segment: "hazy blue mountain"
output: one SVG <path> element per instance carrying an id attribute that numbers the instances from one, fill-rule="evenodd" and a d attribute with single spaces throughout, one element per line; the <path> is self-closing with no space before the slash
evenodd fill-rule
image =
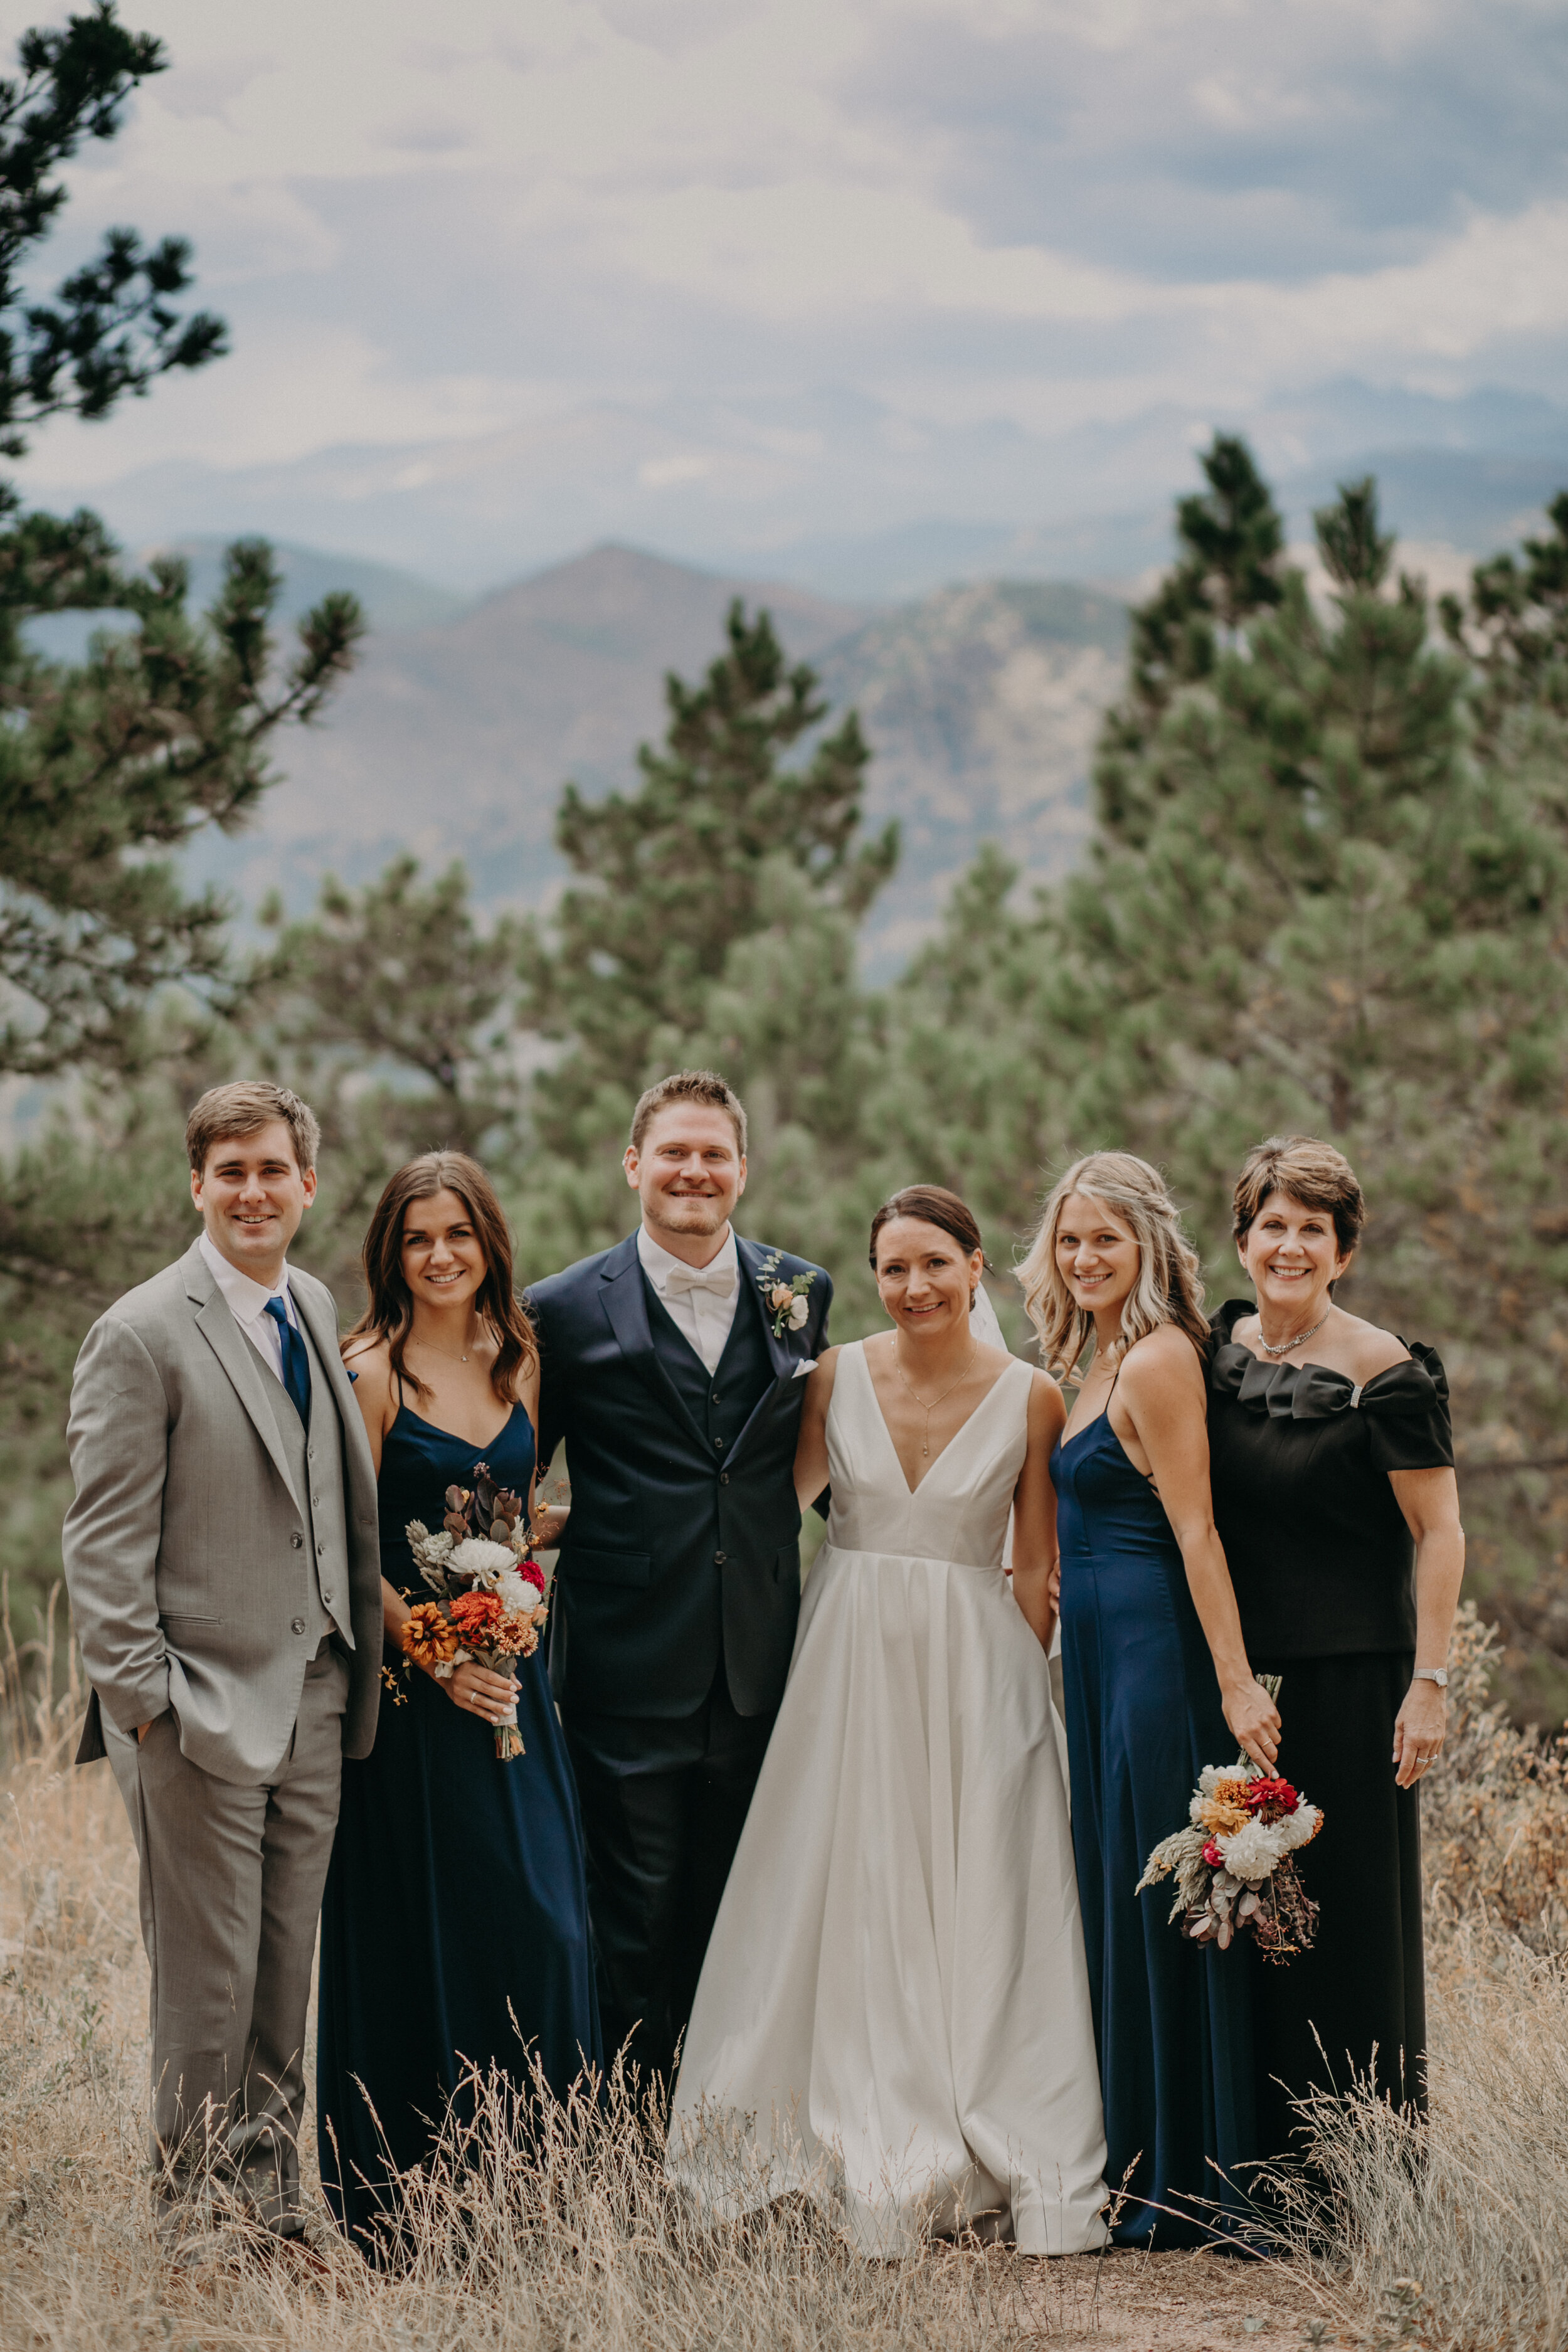
<path id="1" fill-rule="evenodd" d="M 998 838 L 1036 878 L 1062 871 L 1082 837 L 1088 747 L 1118 680 L 1125 614 L 1114 599 L 1062 584 L 983 583 L 952 587 L 894 611 L 871 614 L 787 584 L 721 577 L 614 545 L 520 582 L 434 627 L 376 632 L 361 667 L 318 726 L 278 747 L 286 777 L 268 796 L 258 829 L 234 841 L 204 843 L 197 871 L 225 881 L 251 907 L 274 886 L 299 909 L 312 899 L 323 871 L 363 881 L 405 847 L 434 867 L 462 858 L 482 905 L 546 906 L 564 870 L 552 842 L 554 808 L 568 776 L 592 794 L 635 782 L 635 747 L 662 731 L 664 672 L 697 676 L 720 646 L 724 613 L 734 593 L 771 608 L 788 652 L 815 661 L 837 709 L 859 708 L 876 754 L 868 793 L 872 816 L 898 815 L 905 834 L 904 866 L 874 913 L 869 947 L 875 969 L 889 971 L 933 919 L 951 880 L 984 837 Z"/>

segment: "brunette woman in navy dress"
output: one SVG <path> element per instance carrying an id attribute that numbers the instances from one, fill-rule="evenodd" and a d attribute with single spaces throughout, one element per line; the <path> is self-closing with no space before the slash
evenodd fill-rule
<path id="1" fill-rule="evenodd" d="M 1305 1892 L 1321 1905 L 1315 1944 L 1285 1965 L 1255 1969 L 1258 2115 L 1263 2157 L 1301 2148 L 1304 2120 L 1297 2103 L 1363 2078 L 1407 2112 L 1425 2108 L 1425 2016 L 1419 1788 L 1446 1736 L 1446 1657 L 1465 1563 L 1445 1374 L 1436 1353 L 1346 1311 L 1332 1296 L 1359 1241 L 1365 1208 L 1353 1170 L 1333 1146 L 1301 1136 L 1271 1138 L 1250 1152 L 1235 1189 L 1234 1237 L 1258 1301 L 1229 1300 L 1215 1316 L 1208 1408 L 1215 1507 L 1249 1651 L 1258 1667 L 1281 1675 L 1279 1770 L 1324 1811 L 1324 1827 L 1296 1861 Z"/>
<path id="2" fill-rule="evenodd" d="M 369 1306 L 343 1346 L 378 1470 L 387 1685 L 373 1754 L 344 1768 L 340 1821 L 323 1906 L 317 2095 L 321 2176 L 335 2217 L 371 2257 L 385 2258 L 398 2226 L 395 2177 L 427 2161 L 450 2104 L 465 2112 L 467 2068 L 502 2068 L 528 2103 L 533 2058 L 558 2097 L 601 2055 L 576 1792 L 540 1652 L 516 1664 L 515 1680 L 468 1661 L 445 1680 L 405 1667 L 398 1635 L 414 1600 L 428 1599 L 404 1532 L 411 1518 L 438 1527 L 447 1486 L 473 1486 L 478 1465 L 531 1503 L 540 1367 L 530 1326 L 513 1294 L 510 1235 L 489 1178 L 466 1154 L 438 1151 L 409 1162 L 391 1179 L 374 1215 L 363 1251 Z M 525 1753 L 504 1762 L 495 1756 L 495 1726 L 514 1704 Z"/>
<path id="3" fill-rule="evenodd" d="M 1247 2168 L 1256 2157 L 1249 1956 L 1192 1944 L 1169 1921 L 1170 1888 L 1134 1892 L 1151 1850 L 1184 1823 L 1201 1766 L 1231 1761 L 1238 1745 L 1265 1768 L 1275 1759 L 1279 1712 L 1253 1676 L 1209 1500 L 1204 1360 L 1208 1337 L 1197 1263 L 1158 1171 L 1126 1152 L 1104 1152 L 1079 1160 L 1055 1187 L 1020 1277 L 1047 1371 L 1070 1379 L 1091 1341 L 1093 1351 L 1052 1464 L 1058 1500 L 1062 1644 L 1074 1849 L 1100 2072 L 1110 2189 L 1129 2191 L 1113 2235 L 1120 2244 L 1180 2246 L 1229 2233 L 1247 2206 Z"/>

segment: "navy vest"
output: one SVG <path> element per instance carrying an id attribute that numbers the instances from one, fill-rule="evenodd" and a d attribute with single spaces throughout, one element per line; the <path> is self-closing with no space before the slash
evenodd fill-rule
<path id="1" fill-rule="evenodd" d="M 760 1298 L 749 1298 L 743 1273 L 731 1330 L 716 1370 L 711 1377 L 644 1275 L 650 1331 L 659 1362 L 700 1428 L 704 1429 L 719 1460 L 732 1448 L 757 1402 L 775 1377 L 762 1323 Z"/>

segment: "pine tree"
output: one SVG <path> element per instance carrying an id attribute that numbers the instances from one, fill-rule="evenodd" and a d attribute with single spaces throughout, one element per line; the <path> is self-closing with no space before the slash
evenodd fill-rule
<path id="1" fill-rule="evenodd" d="M 534 1090 L 533 1119 L 564 1206 L 545 1220 L 556 1236 L 574 1215 L 584 1247 L 620 1230 L 625 1212 L 615 1169 L 637 1094 L 659 1071 L 690 1060 L 712 1025 L 712 1000 L 743 942 L 779 931 L 785 906 L 797 938 L 809 934 L 808 910 L 853 928 L 897 861 L 897 826 L 861 839 L 861 802 L 868 751 L 853 712 L 825 734 L 827 709 L 807 665 L 789 665 L 765 611 L 749 618 L 737 600 L 727 617 L 727 646 L 695 688 L 671 674 L 665 682 L 669 720 L 664 745 L 639 749 L 640 788 L 591 803 L 567 786 L 556 835 L 580 881 L 562 897 L 548 951 L 531 938 L 523 950 L 531 1018 L 566 1045 L 563 1056 Z M 585 1192 L 579 1171 L 593 1168 L 602 1181 Z"/>
<path id="2" fill-rule="evenodd" d="M 351 661 L 363 622 L 351 596 L 329 596 L 301 626 L 300 651 L 283 676 L 274 676 L 268 621 L 280 582 L 266 546 L 250 541 L 230 550 L 221 593 L 205 626 L 185 614 L 186 571 L 171 559 L 130 574 L 96 516 L 21 515 L 14 488 L 0 491 L 0 1070 L 42 1076 L 88 1062 L 125 1070 L 144 1054 L 146 1003 L 173 979 L 210 985 L 222 977 L 224 907 L 211 892 L 188 898 L 170 857 L 203 825 L 239 826 L 267 784 L 266 740 L 284 719 L 310 719 Z M 18 76 L 0 82 L 0 456 L 20 457 L 34 428 L 55 414 L 97 419 L 170 370 L 203 367 L 225 348 L 221 321 L 175 307 L 190 281 L 188 244 L 172 237 L 149 249 L 129 228 L 110 231 L 97 257 L 67 278 L 51 303 L 29 299 L 25 283 L 36 248 L 56 226 L 68 192 L 60 170 L 85 142 L 112 139 L 132 90 L 168 63 L 159 42 L 119 25 L 111 0 L 100 0 L 90 13 L 21 36 Z M 99 635 L 85 663 L 51 662 L 30 646 L 26 623 L 66 612 L 130 614 L 133 630 Z"/>
<path id="3" fill-rule="evenodd" d="M 1218 535 L 1203 576 L 1185 507 L 1177 573 L 1136 617 L 1127 698 L 1109 720 L 1098 773 L 1100 824 L 1088 866 L 1027 917 L 1011 913 L 981 873 L 895 1009 L 896 1052 L 907 1082 L 937 1073 L 920 1098 L 935 1160 L 1014 1214 L 1069 1151 L 1121 1143 L 1165 1164 L 1206 1246 L 1220 1297 L 1236 1286 L 1226 1222 L 1229 1183 L 1245 1148 L 1270 1130 L 1316 1131 L 1341 1144 L 1360 1171 L 1374 1213 L 1345 1302 L 1398 1330 L 1437 1342 L 1453 1376 L 1462 1455 L 1548 1463 L 1568 1454 L 1568 1416 L 1557 1368 L 1568 1351 L 1563 1069 L 1568 1055 L 1568 855 L 1542 736 L 1489 730 L 1484 711 L 1495 681 L 1472 647 L 1436 641 L 1423 584 L 1396 571 L 1372 482 L 1356 482 L 1313 519 L 1330 594 L 1317 604 L 1249 492 L 1252 537 Z M 1526 1692 L 1523 1636 L 1551 1640 L 1568 1668 L 1568 1577 L 1540 1572 L 1552 1543 L 1550 1494 L 1488 1469 L 1466 1487 L 1478 1591 L 1517 1635 L 1514 1692 Z M 1544 636 L 1552 567 L 1533 553 L 1501 666 L 1527 670 L 1539 697 L 1552 663 L 1518 651 L 1524 628 Z M 1199 649 L 1151 677 L 1149 647 L 1162 634 Z"/>

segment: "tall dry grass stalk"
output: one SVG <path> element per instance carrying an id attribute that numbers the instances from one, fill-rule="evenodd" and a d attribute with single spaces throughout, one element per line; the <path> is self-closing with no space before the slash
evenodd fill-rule
<path id="1" fill-rule="evenodd" d="M 1276 2177 L 1296 2255 L 1339 2330 L 1364 2341 L 1400 2341 L 1405 2326 L 1434 2352 L 1487 2352 L 1506 2347 L 1552 2352 L 1568 2343 L 1568 1966 L 1561 1957 L 1542 1958 L 1482 1919 L 1462 1925 L 1438 1951 L 1432 2001 L 1431 2119 L 1425 2126 L 1404 2119 L 1364 2084 L 1342 2099 L 1321 2097 L 1302 2111 L 1312 2130 L 1311 2158 L 1328 2195 L 1289 2172 Z"/>
<path id="2" fill-rule="evenodd" d="M 826 2352 L 826 2347 L 996 2352 L 1026 2341 L 1095 2332 L 1099 2267 L 1020 2263 L 978 2251 L 940 2246 L 901 2263 L 867 2263 L 798 2199 L 730 2229 L 705 2228 L 667 2180 L 661 2115 L 622 2087 L 605 2111 L 583 2100 L 531 2129 L 504 2078 L 476 2082 L 473 2121 L 449 2126 L 437 2163 L 408 2185 L 393 2264 L 378 2269 L 321 2225 L 310 2264 L 271 2250 L 231 2219 L 171 2259 L 155 2236 L 145 2177 L 146 1974 L 138 1931 L 135 1859 L 108 1768 L 70 1769 L 69 1670 L 42 1646 L 14 1657 L 0 1864 L 0 2345 L 66 2352 L 260 2346 L 295 2352 L 560 2352 L 573 2345 L 605 2352 Z"/>
<path id="3" fill-rule="evenodd" d="M 1441 1759 L 1422 1788 L 1422 1835 L 1430 1910 L 1438 1928 L 1450 1927 L 1479 1913 L 1539 1955 L 1568 1952 L 1568 1739 L 1517 1730 L 1492 1698 L 1494 1663 L 1501 1648 L 1495 1630 L 1479 1620 L 1472 1601 L 1459 1611 L 1450 1653 L 1449 1726 Z"/>
<path id="4" fill-rule="evenodd" d="M 145 2181 L 146 1990 L 132 1843 L 108 1768 L 69 1769 L 79 1702 L 63 1619 L 28 1652 L 8 1649 L 2 1627 L 8 1766 L 0 1801 L 0 2346 L 58 2352 L 221 2352 L 243 2345 L 290 2352 L 542 2352 L 593 2346 L 595 2352 L 826 2352 L 828 2347 L 991 2352 L 1107 2333 L 1136 2352 L 1244 2339 L 1282 2352 L 1304 2309 L 1320 2315 L 1308 2332 L 1375 2348 L 1415 2336 L 1433 2352 L 1553 2351 L 1568 2342 L 1568 1977 L 1551 1949 L 1568 1798 L 1542 1754 L 1489 1714 L 1484 1688 L 1485 1629 L 1466 1627 L 1452 1758 L 1429 1807 L 1440 1880 L 1433 1916 L 1431 2126 L 1413 2129 L 1368 2095 L 1322 2105 L 1313 2116 L 1330 2202 L 1310 2213 L 1296 2185 L 1297 2254 L 1277 2269 L 1185 2256 L 1032 2263 L 993 2251 L 936 2246 L 906 2262 L 865 2263 L 798 2200 L 729 2229 L 703 2228 L 665 2178 L 659 2116 L 624 2095 L 606 2116 L 584 2105 L 552 2115 L 538 2137 L 521 2128 L 506 2084 L 479 2084 L 475 2123 L 450 2128 L 440 2163 L 410 2185 L 396 2267 L 376 2270 L 321 2226 L 314 2267 L 269 2256 L 233 2223 L 173 2265 L 155 2239 Z"/>

